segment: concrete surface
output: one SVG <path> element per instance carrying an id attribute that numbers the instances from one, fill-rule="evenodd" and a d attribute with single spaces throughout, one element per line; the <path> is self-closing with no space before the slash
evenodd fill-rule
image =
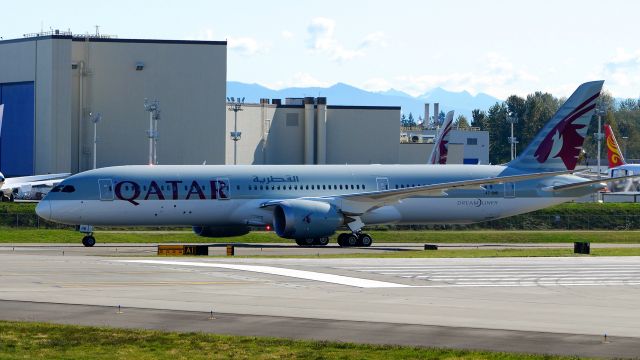
<path id="1" fill-rule="evenodd" d="M 30 302 L 107 306 L 112 311 L 117 305 L 155 314 L 153 324 L 140 320 L 119 320 L 113 326 L 156 327 L 185 331 L 201 329 L 196 321 L 190 329 L 188 321 L 174 326 L 170 324 L 180 311 L 208 314 L 212 310 L 221 316 L 228 316 L 228 333 L 254 335 L 266 328 L 270 335 L 324 339 L 472 348 L 511 351 L 515 350 L 595 356 L 631 357 L 640 353 L 640 311 L 637 306 L 640 295 L 640 257 L 512 258 L 454 259 L 240 259 L 236 258 L 156 257 L 152 258 L 85 256 L 53 254 L 41 255 L 26 251 L 1 251 L 0 256 L 0 299 L 18 301 L 0 306 L 0 318 L 15 319 L 18 314 L 40 314 L 39 310 L 29 310 Z M 81 314 L 63 318 L 67 322 L 84 324 L 91 316 L 81 310 L 64 310 Z M 281 330 L 271 332 L 268 325 L 251 325 L 252 316 L 266 316 L 267 323 L 280 326 Z M 602 344 L 600 340 L 605 333 L 609 335 L 610 343 Z M 334 334 L 334 328 L 343 326 L 347 330 Z M 398 336 L 384 335 L 387 331 L 398 332 Z M 401 285 L 376 287 L 376 283 Z M 95 324 L 111 324 L 97 319 Z M 34 315 L 33 320 L 48 319 Z M 375 284 L 364 288 L 360 283 Z M 362 321 L 376 325 L 363 326 Z M 62 316 L 62 311 L 50 316 Z"/>

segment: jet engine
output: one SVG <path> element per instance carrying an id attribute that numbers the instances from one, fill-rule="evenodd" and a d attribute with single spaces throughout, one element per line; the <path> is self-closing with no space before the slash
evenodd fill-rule
<path id="1" fill-rule="evenodd" d="M 238 225 L 233 226 L 193 226 L 193 231 L 196 235 L 204 237 L 213 238 L 232 237 L 237 236 L 241 236 L 247 234 L 250 230 L 248 226 Z"/>
<path id="2" fill-rule="evenodd" d="M 309 200 L 289 200 L 281 202 L 274 207 L 273 214 L 273 223 L 276 234 L 281 237 L 290 239 L 326 237 L 331 235 L 343 224 L 344 220 L 343 216 L 339 213 L 335 207 L 327 203 Z"/>

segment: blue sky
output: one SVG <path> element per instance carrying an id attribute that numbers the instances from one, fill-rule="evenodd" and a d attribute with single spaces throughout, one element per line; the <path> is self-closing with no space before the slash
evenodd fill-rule
<path id="1" fill-rule="evenodd" d="M 98 24 L 102 33 L 129 38 L 228 40 L 228 80 L 256 83 L 275 89 L 292 86 L 327 86 L 341 82 L 369 90 L 380 91 L 393 88 L 417 95 L 438 86 L 454 91 L 484 92 L 502 98 L 514 93 L 522 95 L 539 90 L 552 92 L 556 96 L 567 96 L 583 81 L 606 79 L 605 88 L 617 97 L 640 97 L 640 2 L 616 0 L 547 1 L 458 0 L 424 1 L 335 0 L 312 1 L 173 1 L 137 2 L 116 0 L 86 3 L 34 0 L 3 2 L 0 36 L 7 39 L 49 28 L 70 29 L 75 33 L 93 32 Z"/>

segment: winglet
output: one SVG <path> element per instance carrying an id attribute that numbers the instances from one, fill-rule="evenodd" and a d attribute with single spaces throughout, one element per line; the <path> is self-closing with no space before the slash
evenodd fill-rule
<path id="1" fill-rule="evenodd" d="M 609 124 L 605 124 L 605 134 L 607 150 L 608 163 L 608 167 L 612 168 L 627 164 L 621 151 L 614 134 Z"/>
<path id="2" fill-rule="evenodd" d="M 443 126 L 441 130 L 438 134 L 435 141 L 429 160 L 428 164 L 446 164 L 447 160 L 448 150 L 448 146 L 450 135 L 452 128 L 453 119 L 454 115 L 454 111 L 449 111 L 446 115 L 445 120 Z"/>
<path id="3" fill-rule="evenodd" d="M 534 139 L 520 156 L 509 163 L 507 166 L 534 171 L 541 171 L 574 170 L 580 155 L 589 124 L 594 113 L 596 104 L 601 92 L 604 81 L 593 81 L 582 84 L 578 88 L 560 108 L 547 124 L 540 130 Z"/>

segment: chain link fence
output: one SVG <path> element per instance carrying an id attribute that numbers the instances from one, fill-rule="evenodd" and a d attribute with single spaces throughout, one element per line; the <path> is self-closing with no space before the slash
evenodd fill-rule
<path id="1" fill-rule="evenodd" d="M 478 230 L 486 229 L 491 230 L 640 230 L 640 215 L 520 215 L 486 222 L 465 225 L 412 225 L 371 226 L 371 229 L 386 230 Z M 56 223 L 44 220 L 35 214 L 25 213 L 0 213 L 0 227 L 4 227 L 28 229 L 74 229 L 75 226 Z M 121 229 L 120 227 L 108 228 L 103 229 Z"/>

